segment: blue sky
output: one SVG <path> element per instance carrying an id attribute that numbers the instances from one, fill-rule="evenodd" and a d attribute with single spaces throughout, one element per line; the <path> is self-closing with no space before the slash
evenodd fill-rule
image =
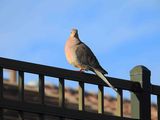
<path id="1" fill-rule="evenodd" d="M 134 66 L 142 64 L 152 70 L 152 83 L 160 85 L 160 55 L 158 51 L 160 51 L 160 4 L 159 0 L 93 0 L 57 0 L 59 1 L 51 0 L 29 0 L 25 1 L 17 0 L 0 0 L 0 56 L 20 60 L 69 69 L 76 70 L 76 69 L 67 63 L 64 53 L 64 45 L 69 35 L 72 28 L 78 28 L 80 39 L 90 47 L 97 57 L 102 66 L 109 72 L 109 76 L 121 78 L 129 79 L 129 72 Z M 91 91 L 92 87 L 90 87 Z"/>

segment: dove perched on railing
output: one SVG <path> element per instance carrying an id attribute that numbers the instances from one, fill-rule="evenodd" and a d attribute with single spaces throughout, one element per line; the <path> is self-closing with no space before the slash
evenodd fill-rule
<path id="1" fill-rule="evenodd" d="M 104 74 L 108 74 L 107 71 L 102 68 L 98 61 L 96 57 L 88 46 L 82 42 L 79 38 L 78 34 L 78 30 L 76 29 L 72 29 L 71 33 L 65 45 L 65 52 L 67 60 L 70 64 L 78 68 L 80 68 L 80 71 L 84 70 L 88 70 L 92 71 L 98 75 L 104 82 L 108 84 L 108 86 L 112 88 L 117 92 L 117 91 L 106 78 L 104 75 Z"/>

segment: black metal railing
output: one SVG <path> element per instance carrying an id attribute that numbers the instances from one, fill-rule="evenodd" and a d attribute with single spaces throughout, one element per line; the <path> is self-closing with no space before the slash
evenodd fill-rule
<path id="1" fill-rule="evenodd" d="M 104 87 L 108 87 L 100 78 L 95 75 L 86 73 L 82 73 L 64 69 L 42 65 L 25 62 L 14 60 L 4 58 L 0 58 L 0 120 L 3 120 L 3 110 L 8 109 L 15 110 L 19 112 L 20 118 L 22 120 L 24 119 L 23 113 L 28 112 L 38 114 L 40 120 L 45 120 L 44 115 L 56 116 L 62 119 L 67 118 L 78 120 L 136 120 L 140 120 L 138 119 L 147 120 L 151 120 L 151 94 L 157 95 L 158 113 L 158 119 L 160 119 L 160 87 L 155 85 L 151 85 L 150 80 L 150 71 L 146 67 L 142 66 L 138 66 L 132 69 L 130 74 L 131 78 L 131 81 L 117 78 L 107 77 L 111 84 L 117 88 L 119 92 L 117 95 L 117 108 L 116 115 L 118 116 L 113 116 L 104 114 Z M 18 79 L 19 97 L 18 101 L 3 98 L 3 69 L 9 69 L 14 70 L 18 72 Z M 26 102 L 24 99 L 24 73 L 33 73 L 39 75 L 39 98 L 40 102 L 37 104 Z M 51 106 L 45 104 L 44 98 L 45 94 L 44 90 L 45 86 L 44 84 L 45 80 L 45 76 L 54 77 L 59 79 L 59 107 Z M 78 106 L 78 110 L 67 109 L 65 106 L 65 93 L 64 86 L 65 80 L 69 80 L 78 82 L 79 84 L 78 95 L 79 93 Z M 84 94 L 84 84 L 86 83 L 93 84 L 98 86 L 98 113 L 93 113 L 85 111 Z M 127 118 L 123 116 L 123 90 L 131 91 L 131 108 L 132 118 Z"/>

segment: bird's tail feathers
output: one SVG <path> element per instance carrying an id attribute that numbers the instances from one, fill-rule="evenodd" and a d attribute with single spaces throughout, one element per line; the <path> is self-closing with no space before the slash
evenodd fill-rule
<path id="1" fill-rule="evenodd" d="M 107 79 L 102 73 L 95 69 L 93 69 L 96 74 L 104 81 L 107 85 L 117 92 L 117 90 Z"/>

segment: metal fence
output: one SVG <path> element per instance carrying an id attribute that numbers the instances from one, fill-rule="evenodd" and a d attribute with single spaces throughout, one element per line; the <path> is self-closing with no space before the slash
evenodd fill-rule
<path id="1" fill-rule="evenodd" d="M 117 109 L 116 116 L 108 115 L 104 114 L 104 87 L 108 87 L 102 80 L 93 74 L 83 73 L 73 71 L 59 68 L 42 65 L 25 62 L 14 60 L 4 58 L 0 58 L 0 120 L 3 120 L 3 113 L 4 109 L 9 109 L 14 110 L 19 112 L 20 118 L 22 120 L 24 119 L 23 113 L 26 112 L 38 114 L 40 120 L 45 120 L 44 115 L 56 116 L 61 119 L 68 118 L 76 120 L 141 120 L 151 120 L 151 94 L 155 95 L 157 96 L 158 114 L 158 120 L 160 120 L 160 86 L 152 85 L 150 82 L 150 78 L 151 72 L 146 67 L 142 66 L 137 66 L 132 69 L 130 73 L 131 80 L 126 80 L 117 78 L 107 77 L 111 84 L 117 88 L 119 92 L 117 95 Z M 19 100 L 17 101 L 3 98 L 3 69 L 9 69 L 14 70 L 18 72 L 18 76 Z M 24 73 L 33 73 L 39 75 L 39 98 L 40 102 L 37 104 L 26 102 L 24 99 Z M 45 80 L 45 76 L 54 77 L 59 79 L 59 107 L 50 106 L 45 104 L 44 99 L 45 94 L 44 90 L 45 86 L 44 82 Z M 65 80 L 75 81 L 79 83 L 79 87 L 78 92 L 79 96 L 78 103 L 78 110 L 67 109 L 65 106 L 65 97 L 64 84 Z M 98 86 L 98 113 L 93 113 L 85 111 L 84 94 L 84 84 L 86 83 L 93 84 Z M 131 92 L 131 108 L 132 118 L 128 118 L 123 116 L 123 93 L 124 89 Z"/>

